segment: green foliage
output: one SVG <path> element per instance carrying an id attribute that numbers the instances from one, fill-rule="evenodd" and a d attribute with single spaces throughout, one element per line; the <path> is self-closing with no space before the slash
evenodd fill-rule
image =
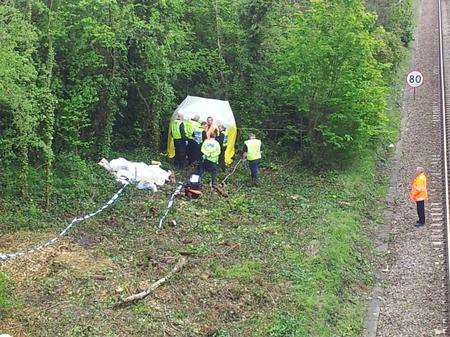
<path id="1" fill-rule="evenodd" d="M 378 14 L 378 22 L 383 27 L 400 41 L 404 46 L 408 46 L 414 37 L 414 4 L 413 0 L 395 1 L 397 0 L 368 0 L 367 3 L 368 8 L 374 11 Z"/>
<path id="2" fill-rule="evenodd" d="M 12 306 L 13 302 L 12 302 L 10 285 L 9 280 L 6 274 L 0 272 L 0 310 L 3 309 L 7 308 Z M 1 313 L 0 316 L 1 318 Z"/>
<path id="3" fill-rule="evenodd" d="M 235 194 L 226 199 L 211 195 L 172 211 L 178 223 L 177 229 L 148 237 L 156 218 L 152 211 L 166 207 L 166 200 L 139 195 L 126 199 L 109 214 L 92 220 L 77 230 L 78 239 L 92 236 L 100 245 L 86 255 L 108 258 L 105 281 L 86 281 L 61 262 L 52 265 L 52 278 L 37 275 L 31 282 L 36 298 L 54 289 L 65 293 L 65 304 L 54 303 L 59 319 L 43 319 L 28 308 L 42 334 L 58 333 L 63 325 L 71 334 L 126 335 L 135 330 L 146 336 L 163 329 L 171 316 L 183 321 L 185 333 L 198 334 L 198 321 L 188 324 L 192 316 L 203 324 L 208 319 L 227 326 L 211 332 L 215 336 L 241 335 L 270 336 L 356 336 L 360 332 L 362 312 L 357 287 L 371 282 L 365 255 L 368 243 L 362 229 L 373 200 L 380 199 L 384 190 L 375 188 L 373 157 L 364 151 L 385 135 L 386 84 L 405 54 L 405 47 L 412 39 L 412 1 L 370 0 L 366 9 L 362 0 L 281 0 L 118 1 L 114 0 L 19 0 L 0 3 L 0 232 L 5 233 L 24 228 L 39 242 L 48 237 L 48 228 L 61 227 L 69 218 L 94 208 L 117 188 L 109 175 L 95 163 L 102 156 L 122 155 L 132 160 L 152 160 L 163 148 L 168 119 L 174 108 L 187 94 L 229 99 L 244 135 L 250 129 L 283 147 L 267 147 L 267 152 L 280 161 L 265 164 L 264 189 L 242 190 L 243 172 L 236 175 Z M 177 302 L 176 312 L 150 315 L 158 309 L 143 303 L 133 309 L 118 311 L 110 327 L 108 320 L 97 320 L 118 297 L 110 293 L 123 274 L 128 276 L 127 286 L 167 268 L 167 260 L 148 264 L 149 256 L 166 256 L 182 252 L 195 256 L 195 263 L 175 280 L 209 282 L 212 287 L 193 287 L 185 282 L 190 295 Z M 279 156 L 277 149 L 314 164 L 325 159 L 331 163 L 350 156 L 359 157 L 351 171 L 327 171 L 321 177 L 285 164 L 296 159 Z M 0 272 L 0 308 L 10 305 L 10 284 Z M 236 308 L 255 314 L 250 320 L 219 321 L 225 314 L 236 320 Z M 213 304 L 193 312 L 205 288 Z M 79 320 L 72 313 L 79 310 L 94 313 Z M 223 289 L 221 282 L 234 288 L 214 295 L 215 289 Z"/>
<path id="4" fill-rule="evenodd" d="M 295 17 L 295 23 L 288 33 L 281 53 L 276 55 L 276 62 L 282 73 L 280 83 L 284 90 L 286 101 L 294 105 L 299 115 L 301 122 L 300 127 L 306 127 L 306 141 L 316 158 L 328 158 L 341 152 L 346 153 L 364 148 L 382 133 L 385 121 L 386 89 L 382 76 L 383 65 L 375 59 L 375 54 L 383 42 L 376 38 L 375 17 L 365 11 L 362 1 L 312 1 L 309 10 Z"/>
<path id="5" fill-rule="evenodd" d="M 54 226 L 60 227 L 65 224 L 69 218 L 94 209 L 99 203 L 109 197 L 116 189 L 116 183 L 105 170 L 95 163 L 85 161 L 79 156 L 71 154 L 57 156 L 54 167 L 56 173 L 52 176 L 53 182 L 53 188 L 52 199 L 46 212 L 43 208 L 45 201 L 45 171 L 29 167 L 27 173 L 29 184 L 29 198 L 25 201 L 20 198 L 19 190 L 20 182 L 17 175 L 20 174 L 11 166 L 7 166 L 4 171 L 0 172 L 0 186 L 3 192 L 0 198 L 1 209 L 0 216 L 0 233 L 6 233 L 13 230 L 47 228 Z"/>
<path id="6" fill-rule="evenodd" d="M 377 58 L 390 66 L 385 70 L 385 77 L 390 80 L 393 80 L 393 75 L 405 56 L 406 51 L 406 47 L 410 44 L 414 37 L 414 25 L 413 0 L 399 1 L 393 0 L 369 0 L 367 6 L 377 14 L 378 24 L 384 28 L 380 36 L 385 43 L 379 51 Z"/>
<path id="7" fill-rule="evenodd" d="M 258 130 L 259 136 L 273 139 L 280 145 L 292 147 L 302 158 L 315 163 L 325 157 L 329 161 L 337 161 L 373 143 L 381 135 L 385 121 L 385 84 L 404 55 L 405 47 L 413 38 L 412 1 L 370 0 L 366 6 L 379 16 L 369 13 L 362 0 L 342 1 L 300 1 L 222 0 L 189 2 L 177 0 L 150 3 L 141 1 L 123 2 L 115 0 L 26 0 L 0 3 L 0 24 L 2 28 L 0 39 L 0 152 L 3 165 L 13 165 L 19 170 L 20 191 L 25 196 L 29 180 L 27 166 L 44 167 L 46 174 L 44 187 L 48 205 L 54 178 L 54 161 L 60 154 L 75 153 L 85 159 L 98 160 L 100 156 L 108 157 L 114 152 L 145 147 L 157 152 L 164 148 L 168 118 L 176 105 L 187 95 L 198 95 L 230 100 L 239 125 Z"/>
<path id="8" fill-rule="evenodd" d="M 14 8 L 0 4 L 0 26 L 2 30 L 0 37 L 0 132 L 0 156 L 6 162 L 15 162 L 20 169 L 21 192 L 25 196 L 27 187 L 26 180 L 26 173 L 29 162 L 29 152 L 31 148 L 38 148 L 40 144 L 36 135 L 36 130 L 39 120 L 39 116 L 36 106 L 36 85 L 37 73 L 32 57 L 35 50 L 36 33 L 34 28 L 24 15 Z"/>
<path id="9" fill-rule="evenodd" d="M 285 312 L 284 313 L 280 313 L 275 322 L 273 326 L 270 328 L 268 336 L 271 337 L 293 337 L 303 335 L 299 331 L 300 326 L 299 319 L 293 316 L 289 313 Z"/>

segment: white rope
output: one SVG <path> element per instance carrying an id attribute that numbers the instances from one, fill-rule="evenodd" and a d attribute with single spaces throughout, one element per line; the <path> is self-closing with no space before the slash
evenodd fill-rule
<path id="1" fill-rule="evenodd" d="M 130 184 L 126 181 L 121 189 L 116 193 L 101 207 L 96 211 L 92 213 L 82 216 L 84 217 L 75 218 L 70 222 L 68 226 L 61 231 L 58 235 L 44 243 L 33 247 L 33 248 L 23 251 L 12 253 L 0 253 L 0 261 L 4 261 L 12 259 L 29 254 L 37 252 L 53 244 L 66 234 L 73 227 L 78 223 L 82 222 L 95 216 L 103 211 L 115 202 L 119 197 L 122 193 L 125 187 Z"/>
<path id="2" fill-rule="evenodd" d="M 160 220 L 158 225 L 158 229 L 162 229 L 163 225 L 163 223 L 173 205 L 176 194 L 177 196 L 181 191 L 181 190 L 184 184 L 180 182 L 179 182 L 174 192 L 171 196 L 168 203 L 166 210 L 163 216 Z"/>
<path id="3" fill-rule="evenodd" d="M 242 159 L 239 159 L 239 160 L 236 164 L 231 173 L 230 173 L 223 179 L 222 184 L 223 185 L 228 178 L 235 173 L 236 170 L 239 165 L 242 161 Z"/>

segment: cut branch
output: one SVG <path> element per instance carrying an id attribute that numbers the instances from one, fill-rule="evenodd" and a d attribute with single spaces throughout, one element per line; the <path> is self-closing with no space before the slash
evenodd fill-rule
<path id="1" fill-rule="evenodd" d="M 139 300 L 143 299 L 160 286 L 169 280 L 174 274 L 179 272 L 183 268 L 187 262 L 187 258 L 184 256 L 182 256 L 174 267 L 169 274 L 155 282 L 148 288 L 140 293 L 134 294 L 115 304 L 113 308 L 117 308 L 129 303 Z"/>

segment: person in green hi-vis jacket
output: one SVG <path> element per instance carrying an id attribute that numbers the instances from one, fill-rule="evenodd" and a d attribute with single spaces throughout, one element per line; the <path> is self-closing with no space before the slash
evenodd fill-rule
<path id="1" fill-rule="evenodd" d="M 179 169 L 183 169 L 185 164 L 186 157 L 187 141 L 185 131 L 185 126 L 183 120 L 184 117 L 182 113 L 178 113 L 177 118 L 172 122 L 171 129 L 171 133 L 174 141 L 175 149 L 175 156 L 174 163 L 175 167 Z"/>
<path id="2" fill-rule="evenodd" d="M 258 185 L 259 181 L 259 166 L 261 158 L 261 142 L 252 132 L 249 136 L 249 139 L 244 142 L 244 147 L 243 160 L 248 160 L 252 181 L 254 185 Z"/>
<path id="3" fill-rule="evenodd" d="M 216 139 L 216 135 L 214 132 L 210 134 L 210 138 L 205 140 L 202 145 L 201 150 L 202 155 L 203 153 L 203 158 L 202 162 L 199 166 L 198 174 L 202 177 L 205 171 L 209 172 L 211 175 L 212 186 L 215 187 L 216 185 L 217 165 L 218 167 L 219 157 L 221 153 L 221 148 L 219 143 Z"/>

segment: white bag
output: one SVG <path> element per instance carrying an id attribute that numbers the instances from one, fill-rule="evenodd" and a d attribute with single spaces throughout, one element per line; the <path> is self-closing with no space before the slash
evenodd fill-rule
<path id="1" fill-rule="evenodd" d="M 98 164 L 100 165 L 116 176 L 116 180 L 124 184 L 127 182 L 135 183 L 139 189 L 149 189 L 155 192 L 157 191 L 157 185 L 162 187 L 172 174 L 172 172 L 161 169 L 159 165 L 148 165 L 142 162 L 131 162 L 123 158 L 114 159 L 109 162 L 103 158 Z"/>

